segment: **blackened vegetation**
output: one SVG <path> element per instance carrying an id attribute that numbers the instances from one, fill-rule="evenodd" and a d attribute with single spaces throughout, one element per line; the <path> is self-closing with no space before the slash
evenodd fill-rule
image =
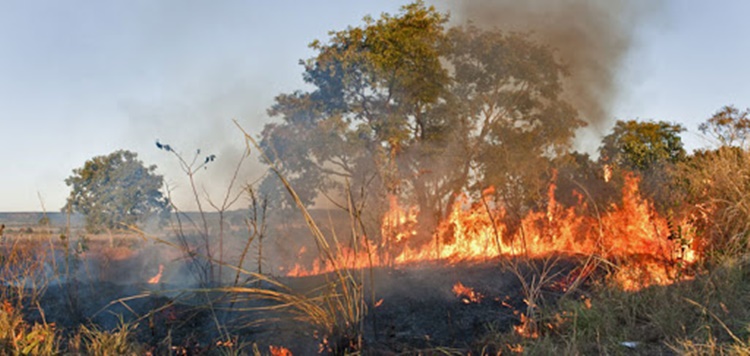
<path id="1" fill-rule="evenodd" d="M 446 266 L 435 263 L 398 269 L 378 268 L 374 270 L 376 300 L 368 300 L 368 312 L 364 331 L 366 351 L 378 354 L 424 352 L 441 348 L 455 349 L 463 353 L 471 350 L 478 351 L 486 345 L 482 337 L 493 332 L 512 332 L 512 328 L 521 323 L 521 314 L 526 313 L 528 307 L 518 276 L 507 268 L 506 261 L 497 260 L 487 263 Z M 278 327 L 266 326 L 264 331 L 255 336 L 258 341 L 267 339 L 284 345 L 297 354 L 306 354 L 314 351 L 323 340 L 308 329 L 288 323 L 284 323 L 283 333 Z M 542 298 L 535 302 L 545 305 L 554 305 L 566 292 L 565 287 L 572 281 L 566 278 L 581 264 L 574 256 L 559 261 L 553 270 L 558 275 L 542 288 Z M 309 290 L 326 282 L 326 276 L 320 276 L 284 279 L 287 284 L 299 290 Z M 481 302 L 471 302 L 455 294 L 451 289 L 459 281 L 482 295 Z M 519 270 L 528 281 L 539 278 L 538 268 L 544 261 L 518 262 Z M 585 286 L 567 298 L 575 299 L 582 295 L 587 287 Z"/>

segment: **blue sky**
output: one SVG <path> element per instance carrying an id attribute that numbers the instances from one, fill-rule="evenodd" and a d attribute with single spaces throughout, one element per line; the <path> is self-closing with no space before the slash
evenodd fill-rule
<path id="1" fill-rule="evenodd" d="M 90 158 L 124 148 L 135 151 L 146 164 L 155 164 L 178 195 L 186 190 L 186 183 L 173 158 L 153 146 L 156 139 L 172 144 L 187 155 L 198 148 L 219 155 L 219 161 L 199 178 L 209 194 L 221 194 L 215 187 L 223 187 L 244 141 L 230 120 L 236 117 L 246 129 L 257 133 L 268 119 L 264 113 L 276 94 L 302 88 L 300 60 L 313 55 L 306 45 L 314 39 L 325 39 L 328 31 L 360 24 L 364 14 L 394 13 L 406 1 L 318 1 L 314 2 L 133 0 L 125 1 L 24 1 L 0 0 L 0 146 L 7 162 L 0 178 L 0 211 L 40 211 L 42 207 L 39 197 L 47 210 L 58 211 L 69 191 L 63 180 Z M 637 45 L 626 59 L 619 76 L 620 94 L 610 111 L 613 119 L 650 118 L 681 123 L 691 131 L 682 136 L 690 149 L 705 145 L 695 127 L 723 105 L 734 104 L 742 109 L 750 106 L 750 68 L 750 21 L 746 20 L 750 2 L 735 0 L 712 1 L 671 0 L 647 26 L 637 28 Z M 243 179 L 255 179 L 264 172 L 254 163 L 246 164 Z"/>

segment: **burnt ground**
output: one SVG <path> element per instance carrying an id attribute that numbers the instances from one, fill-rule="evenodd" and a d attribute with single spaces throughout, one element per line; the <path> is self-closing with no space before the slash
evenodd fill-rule
<path id="1" fill-rule="evenodd" d="M 434 264 L 395 269 L 378 268 L 372 271 L 376 291 L 374 301 L 369 290 L 371 285 L 368 276 L 365 283 L 369 311 L 365 321 L 365 342 L 367 354 L 382 354 L 409 353 L 441 347 L 467 351 L 478 348 L 477 340 L 491 330 L 498 332 L 507 331 L 520 323 L 520 313 L 527 311 L 522 286 L 517 275 L 513 273 L 499 260 L 480 264 L 460 264 L 453 266 L 443 266 Z M 266 332 L 274 336 L 269 339 L 288 347 L 296 354 L 307 354 L 316 351 L 319 343 L 309 331 L 288 329 L 278 324 Z M 564 294 L 562 282 L 578 264 L 571 259 L 558 262 L 552 271 L 561 273 L 555 282 L 543 289 L 541 303 L 553 303 Z M 309 277 L 289 279 L 284 282 L 303 290 L 326 283 L 323 276 Z M 479 302 L 472 302 L 466 297 L 459 297 L 451 290 L 458 281 L 481 295 Z M 533 261 L 531 265 L 522 266 L 519 271 L 530 281 L 542 265 L 542 261 Z M 258 329 L 259 340 L 265 340 L 264 332 Z M 287 336 L 282 334 L 291 331 Z"/>
<path id="2" fill-rule="evenodd" d="M 510 329 L 518 320 L 518 316 L 513 313 L 517 310 L 525 310 L 520 284 L 516 276 L 497 264 L 453 267 L 424 267 L 411 270 L 399 270 L 383 273 L 383 279 L 375 289 L 381 291 L 379 297 L 383 299 L 382 304 L 369 315 L 368 336 L 374 343 L 387 350 L 402 351 L 413 349 L 425 349 L 439 346 L 466 349 L 481 335 L 486 333 L 489 327 L 502 331 Z M 471 288 L 480 295 L 478 303 L 471 301 L 465 296 L 457 296 L 452 290 L 454 285 L 459 281 L 465 286 Z"/>
<path id="3" fill-rule="evenodd" d="M 480 264 L 459 264 L 455 266 L 425 265 L 397 269 L 379 268 L 372 271 L 376 298 L 371 297 L 371 282 L 368 276 L 365 282 L 369 311 L 365 321 L 365 342 L 367 353 L 380 354 L 402 353 L 441 347 L 469 350 L 477 347 L 476 341 L 489 330 L 506 331 L 519 323 L 519 313 L 526 310 L 521 283 L 499 260 Z M 112 330 L 122 321 L 138 323 L 137 339 L 158 351 L 160 343 L 169 336 L 173 345 L 180 345 L 196 354 L 206 354 L 219 338 L 216 326 L 216 319 L 226 325 L 239 326 L 231 332 L 244 340 L 257 343 L 266 351 L 268 345 L 282 345 L 299 355 L 317 353 L 321 340 L 309 326 L 292 321 L 286 315 L 275 313 L 214 311 L 216 316 L 206 308 L 202 296 L 167 284 L 149 285 L 144 283 L 80 280 L 50 286 L 40 301 L 46 322 L 53 322 L 69 336 L 82 325 L 93 325 L 105 330 Z M 300 278 L 280 278 L 282 282 L 300 291 L 308 291 L 326 283 L 325 275 Z M 452 289 L 458 281 L 482 295 L 478 303 L 453 294 Z M 561 288 L 551 287 L 544 290 L 544 298 L 553 303 L 562 293 Z M 555 269 L 566 275 L 577 265 L 571 261 L 558 263 Z M 29 305 L 28 313 L 30 321 L 40 321 L 42 316 Z M 530 281 L 535 270 L 527 266 L 522 271 Z M 259 306 L 264 302 L 252 302 L 249 306 Z"/>

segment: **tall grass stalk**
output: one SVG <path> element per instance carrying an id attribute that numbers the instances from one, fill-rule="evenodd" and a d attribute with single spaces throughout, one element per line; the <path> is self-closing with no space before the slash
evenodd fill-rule
<path id="1" fill-rule="evenodd" d="M 334 353 L 339 354 L 349 351 L 361 350 L 363 341 L 363 321 L 366 310 L 361 276 L 357 279 L 353 272 L 339 265 L 339 260 L 336 256 L 337 251 L 333 248 L 314 220 L 296 192 L 272 160 L 265 155 L 256 141 L 235 121 L 236 126 L 241 130 L 245 137 L 248 150 L 252 146 L 259 151 L 262 157 L 281 181 L 302 214 L 307 225 L 318 247 L 320 256 L 333 267 L 333 277 L 326 276 L 327 283 L 318 297 L 302 297 L 292 294 L 273 294 L 273 298 L 281 301 L 287 305 L 294 305 L 297 310 L 307 317 L 308 321 L 323 328 L 328 337 L 329 344 L 324 346 Z M 335 246 L 340 246 L 334 233 L 332 237 Z M 259 290 L 253 291 L 263 293 Z"/>

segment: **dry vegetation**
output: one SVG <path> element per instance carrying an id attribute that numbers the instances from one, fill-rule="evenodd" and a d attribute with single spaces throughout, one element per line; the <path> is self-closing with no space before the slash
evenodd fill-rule
<path id="1" fill-rule="evenodd" d="M 261 271 L 260 255 L 247 259 L 249 245 L 260 242 L 261 227 L 266 223 L 256 209 L 245 218 L 246 233 L 239 265 L 193 251 L 188 228 L 171 228 L 176 240 L 135 230 L 131 234 L 90 236 L 69 227 L 9 228 L 5 232 L 0 270 L 3 303 L 0 312 L 0 347 L 4 354 L 133 354 L 283 354 L 291 349 L 301 353 L 346 354 L 396 352 L 431 354 L 563 353 L 568 354 L 750 354 L 750 261 L 748 257 L 750 170 L 747 151 L 725 148 L 696 155 L 695 159 L 676 167 L 685 185 L 685 210 L 678 213 L 691 218 L 691 236 L 702 237 L 702 257 L 691 269 L 693 277 L 677 279 L 671 284 L 626 291 L 611 278 L 622 265 L 599 256 L 554 256 L 542 259 L 510 258 L 489 263 L 501 269 L 481 273 L 469 266 L 451 268 L 450 276 L 474 277 L 459 297 L 434 299 L 423 294 L 430 292 L 414 280 L 402 293 L 374 287 L 392 282 L 394 269 L 346 269 L 338 264 L 341 242 L 334 230 L 322 230 L 288 183 L 282 180 L 298 207 L 322 259 L 334 266 L 332 273 L 305 279 L 279 279 Z M 192 288 L 174 286 L 148 287 L 144 280 L 156 271 L 153 266 L 137 274 L 134 288 L 120 290 L 104 282 L 108 278 L 123 278 L 115 272 L 132 268 L 143 251 L 156 246 L 188 262 L 197 260 L 231 272 L 231 283 L 205 284 L 205 269 L 190 270 L 198 283 Z M 453 336 L 416 342 L 388 322 L 406 321 L 407 306 L 393 306 L 400 298 L 417 306 L 424 299 L 423 311 L 415 306 L 411 313 L 427 312 L 429 308 L 447 308 L 457 313 L 483 313 L 486 320 L 472 315 L 468 323 L 450 312 L 444 321 L 437 314 L 425 317 L 428 323 L 446 323 L 447 328 L 473 328 L 461 338 Z M 360 236 L 362 223 L 356 207 L 348 205 L 351 234 Z M 94 314 L 86 310 L 90 303 L 99 303 Z M 446 274 L 446 270 L 427 270 L 419 273 Z M 204 236 L 197 232 L 193 242 L 204 243 Z M 390 306 L 382 308 L 383 294 Z M 106 294 L 100 288 L 115 288 Z"/>
<path id="2" fill-rule="evenodd" d="M 570 70 L 557 56 L 568 53 L 536 42 L 533 36 L 471 26 L 449 28 L 448 16 L 417 0 L 397 14 L 366 19 L 361 27 L 349 27 L 309 46 L 318 55 L 303 62 L 308 90 L 279 95 L 268 113 L 280 121 L 266 125 L 256 140 L 239 125 L 247 146 L 225 184 L 227 192 L 219 199 L 210 198 L 196 178 L 217 158 L 214 154 L 184 156 L 168 144 L 155 143 L 181 166 L 197 211 L 186 212 L 175 206 L 154 166 L 144 167 L 133 152 L 119 151 L 90 161 L 65 182 L 74 187 L 63 217 L 52 222 L 47 214 L 22 223 L 6 220 L 0 229 L 0 355 L 285 355 L 298 354 L 363 355 L 636 354 L 750 355 L 750 148 L 750 112 L 725 107 L 700 128 L 719 139 L 717 147 L 686 154 L 680 138 L 683 126 L 664 122 L 619 121 L 603 141 L 597 160 L 571 150 L 576 129 L 586 124 L 578 113 L 563 91 Z M 151 226 L 138 219 L 158 213 L 112 203 L 112 177 L 124 177 L 116 188 L 130 184 L 134 178 L 149 178 L 151 200 L 170 218 L 168 226 Z M 252 153 L 270 168 L 260 184 L 242 183 L 241 172 Z M 591 33 L 604 33 L 601 43 L 614 43 L 598 25 L 610 25 L 595 14 Z M 310 211 L 313 201 L 325 198 L 337 209 Z M 86 213 L 86 229 L 71 222 L 71 210 Z M 109 161 L 130 163 L 115 174 L 106 170 Z M 587 82 L 573 85 L 597 89 L 596 80 L 584 74 Z M 90 199 L 92 181 L 101 195 Z M 609 84 L 609 69 L 599 79 Z"/>
<path id="3" fill-rule="evenodd" d="M 377 264 L 383 249 L 366 239 L 365 206 L 348 190 L 338 218 L 314 216 L 274 164 L 269 170 L 279 178 L 302 218 L 286 244 L 302 237 L 316 250 L 316 262 L 328 269 L 294 278 L 291 266 L 300 261 L 269 263 L 268 258 L 281 258 L 268 244 L 268 237 L 281 228 L 267 225 L 266 205 L 251 186 L 233 190 L 245 154 L 239 162 L 222 203 L 206 202 L 215 212 L 176 213 L 172 225 L 150 234 L 134 226 L 125 231 L 93 235 L 70 224 L 52 226 L 46 216 L 36 224 L 8 226 L 0 244 L 0 348 L 3 354 L 22 355 L 83 354 L 99 355 L 254 354 L 320 353 L 327 354 L 553 354 L 750 354 L 750 197 L 750 151 L 726 145 L 720 149 L 700 151 L 659 171 L 645 170 L 635 173 L 619 169 L 622 202 L 590 194 L 596 187 L 579 184 L 572 190 L 585 192 L 573 204 L 555 200 L 556 181 L 551 183 L 546 210 L 533 212 L 520 221 L 509 250 L 502 253 L 507 227 L 486 199 L 466 210 L 467 220 L 434 236 L 477 234 L 482 227 L 490 233 L 486 248 L 495 252 L 480 262 L 430 258 L 408 264 L 396 264 L 391 250 L 386 264 Z M 645 224 L 646 229 L 669 234 L 669 244 L 683 248 L 674 258 L 656 260 L 610 253 L 600 246 L 617 247 L 612 238 L 636 239 L 632 224 Z M 596 238 L 598 248 L 589 253 L 538 253 L 532 235 L 547 236 L 541 242 L 552 244 L 571 226 Z M 396 218 L 407 222 L 386 227 L 392 233 L 410 232 L 416 225 L 400 207 Z M 241 195 L 249 198 L 250 209 L 238 212 L 229 210 Z M 654 269 L 661 269 L 668 280 L 651 280 Z M 670 188 L 670 194 L 647 193 L 659 185 Z M 351 268 L 349 257 L 363 256 L 366 261 Z M 195 169 L 186 164 L 186 173 L 193 188 Z M 285 266 L 288 276 L 276 276 L 278 266 Z M 671 218 L 659 221 L 655 216 L 666 211 Z M 251 136 L 246 134 L 249 146 L 258 148 Z M 570 241 L 586 242 L 580 235 Z M 638 195 L 638 182 L 646 195 Z M 688 259 L 687 250 L 698 256 Z"/>

